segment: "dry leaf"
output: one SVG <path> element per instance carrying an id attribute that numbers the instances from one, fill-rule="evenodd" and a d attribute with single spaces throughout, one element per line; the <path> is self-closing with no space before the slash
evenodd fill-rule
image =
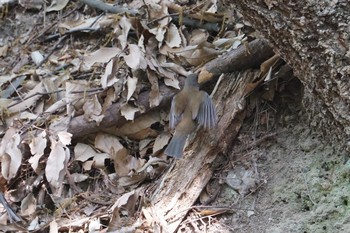
<path id="1" fill-rule="evenodd" d="M 38 166 L 38 162 L 41 157 L 44 153 L 44 151 L 47 145 L 46 132 L 47 131 L 42 131 L 38 136 L 34 137 L 29 145 L 32 156 L 33 155 L 29 160 L 29 162 L 34 170 L 36 171 L 36 170 Z"/>
<path id="2" fill-rule="evenodd" d="M 54 220 L 50 222 L 49 226 L 50 228 L 49 233 L 58 233 L 59 232 L 58 229 L 58 225 L 56 221 Z"/>
<path id="3" fill-rule="evenodd" d="M 34 213 L 35 213 L 37 204 L 37 202 L 33 194 L 31 193 L 30 193 L 22 200 L 21 205 L 21 215 L 24 216 L 29 216 Z"/>
<path id="4" fill-rule="evenodd" d="M 31 90 L 24 96 L 20 98 L 24 99 L 26 100 L 14 101 L 11 104 L 20 102 L 16 105 L 12 107 L 8 108 L 10 112 L 19 112 L 24 111 L 24 110 L 33 106 L 34 106 L 37 101 L 37 100 L 41 98 L 41 95 L 33 95 L 35 94 L 44 92 L 44 87 L 42 83 L 43 82 L 40 82 Z M 27 99 L 26 99 L 27 97 L 31 97 Z"/>
<path id="5" fill-rule="evenodd" d="M 168 31 L 167 29 L 166 39 L 165 41 L 167 45 L 171 48 L 178 47 L 180 47 L 181 43 L 181 38 L 177 27 L 172 22 L 169 26 Z"/>
<path id="6" fill-rule="evenodd" d="M 117 66 L 118 59 L 114 58 L 115 59 L 111 59 L 106 66 L 104 73 L 101 76 L 101 85 L 104 89 L 108 87 L 112 86 L 116 83 L 117 83 L 119 79 L 118 79 L 116 75 L 117 69 L 116 70 Z"/>
<path id="7" fill-rule="evenodd" d="M 52 4 L 45 10 L 48 12 L 55 11 L 59 11 L 63 9 L 67 4 L 70 1 L 68 0 L 54 0 L 50 3 Z"/>
<path id="8" fill-rule="evenodd" d="M 127 40 L 128 35 L 131 28 L 131 23 L 129 19 L 127 17 L 123 16 L 120 20 L 119 22 L 119 26 L 115 32 L 118 36 L 119 34 L 118 39 L 120 43 L 121 47 L 122 51 L 123 50 L 125 49 L 128 43 Z"/>
<path id="9" fill-rule="evenodd" d="M 74 173 L 70 174 L 71 177 L 74 182 L 77 183 L 87 180 L 89 177 L 89 176 L 84 174 L 78 173 Z"/>
<path id="10" fill-rule="evenodd" d="M 134 120 L 135 114 L 136 112 L 140 111 L 139 108 L 129 105 L 131 104 L 125 103 L 127 104 L 122 105 L 121 110 L 121 115 L 125 117 L 128 120 Z"/>
<path id="11" fill-rule="evenodd" d="M 101 153 L 99 154 L 93 158 L 93 162 L 92 164 L 95 168 L 104 169 L 105 169 L 105 161 L 106 159 L 110 159 L 111 158 L 109 154 L 105 153 Z M 88 165 L 89 160 L 88 162 L 87 160 L 86 165 Z M 90 169 L 85 169 L 88 170 Z"/>
<path id="12" fill-rule="evenodd" d="M 114 57 L 118 55 L 121 51 L 119 48 L 113 47 L 103 47 L 94 52 L 89 55 L 85 56 L 84 61 L 85 68 L 88 70 L 92 68 L 90 67 L 95 63 L 105 63 L 109 61 Z"/>
<path id="13" fill-rule="evenodd" d="M 136 202 L 139 196 L 135 190 L 133 190 L 129 192 L 122 195 L 115 203 L 111 208 L 112 209 L 118 208 L 119 209 L 122 207 L 128 211 L 128 215 L 131 216 L 133 215 L 135 208 Z"/>
<path id="14" fill-rule="evenodd" d="M 46 177 L 51 186 L 55 188 L 59 188 L 63 180 L 65 172 L 64 168 L 70 156 L 69 155 L 69 149 L 63 146 L 62 142 L 60 141 L 56 141 L 54 138 L 50 137 L 51 145 L 51 151 L 48 158 L 45 170 Z"/>
<path id="15" fill-rule="evenodd" d="M 102 113 L 102 107 L 98 99 L 97 95 L 94 95 L 86 101 L 83 106 L 84 114 L 84 119 L 89 122 L 94 121 L 95 121 L 98 126 L 104 117 L 104 116 Z"/>
<path id="16" fill-rule="evenodd" d="M 85 99 L 85 93 L 84 93 L 89 87 L 89 85 L 86 80 L 74 80 L 72 81 L 67 81 L 66 84 L 66 94 L 67 110 L 67 114 L 70 116 L 74 116 L 75 110 L 76 109 L 82 109 Z"/>
<path id="17" fill-rule="evenodd" d="M 149 94 L 149 100 L 151 109 L 152 108 L 158 106 L 160 102 L 160 95 L 159 91 L 158 78 L 155 72 L 148 69 L 147 68 L 147 73 L 148 79 L 151 85 L 151 90 Z"/>
<path id="18" fill-rule="evenodd" d="M 61 132 L 57 132 L 57 137 L 58 135 L 59 141 L 63 144 L 61 145 L 67 146 L 65 145 L 70 145 L 72 136 L 72 134 L 65 131 L 59 131 Z"/>
<path id="19" fill-rule="evenodd" d="M 154 154 L 159 151 L 163 149 L 168 143 L 170 138 L 171 138 L 169 134 L 167 133 L 163 133 L 159 135 L 158 136 L 155 141 L 154 143 L 153 150 L 153 154 Z"/>
<path id="20" fill-rule="evenodd" d="M 130 77 L 130 75 L 127 79 L 127 89 L 128 87 L 127 102 L 130 99 L 136 89 L 137 84 L 138 80 L 138 78 L 136 77 Z"/>
<path id="21" fill-rule="evenodd" d="M 141 131 L 145 129 L 147 129 L 151 127 L 151 125 L 162 120 L 162 112 L 156 111 L 151 111 L 144 114 L 143 114 L 135 119 L 134 121 L 125 123 L 124 125 L 119 128 L 115 129 L 117 137 L 118 136 L 128 136 L 136 134 Z"/>
<path id="22" fill-rule="evenodd" d="M 81 143 L 77 143 L 77 144 L 74 148 L 74 159 L 78 161 L 84 162 L 98 154 L 92 147 L 86 144 Z"/>
<path id="23" fill-rule="evenodd" d="M 142 69 L 144 70 L 147 66 L 147 64 L 145 60 L 145 54 L 141 51 L 140 47 L 134 44 L 129 44 L 128 47 L 128 55 L 123 55 L 125 61 L 128 66 L 132 69 Z"/>
<path id="24" fill-rule="evenodd" d="M 99 133 L 98 133 L 95 139 L 95 143 L 94 143 L 96 148 L 106 153 L 111 154 L 113 153 L 111 152 L 117 152 L 125 147 L 119 142 L 118 138 L 109 134 Z"/>
<path id="25" fill-rule="evenodd" d="M 21 164 L 22 160 L 22 155 L 21 151 L 18 147 L 20 143 L 20 136 L 15 128 L 11 127 L 6 131 L 6 132 L 0 144 L 0 154 L 1 168 L 1 172 L 4 178 L 8 180 L 12 179 L 16 174 Z"/>

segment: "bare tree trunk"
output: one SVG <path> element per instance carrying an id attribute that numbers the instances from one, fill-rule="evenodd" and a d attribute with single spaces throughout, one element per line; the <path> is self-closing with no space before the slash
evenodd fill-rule
<path id="1" fill-rule="evenodd" d="M 293 67 L 294 73 L 306 86 L 304 103 L 311 116 L 311 124 L 319 129 L 330 139 L 342 140 L 346 143 L 350 134 L 350 51 L 350 5 L 348 0 L 330 1 L 325 0 L 315 1 L 282 1 L 267 1 L 235 0 L 230 2 L 235 4 L 246 20 L 250 22 L 262 35 L 270 40 L 276 51 L 289 65 Z"/>

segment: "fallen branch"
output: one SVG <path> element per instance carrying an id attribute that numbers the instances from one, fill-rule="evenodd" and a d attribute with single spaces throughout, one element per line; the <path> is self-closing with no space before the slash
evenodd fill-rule
<path id="1" fill-rule="evenodd" d="M 272 48 L 269 43 L 266 39 L 256 39 L 246 44 L 245 44 L 230 52 L 224 55 L 212 60 L 200 69 L 201 71 L 200 78 L 200 82 L 205 82 L 206 80 L 210 80 L 213 76 L 218 75 L 224 73 L 232 73 L 232 72 L 245 70 L 251 68 L 256 68 L 260 66 L 260 64 L 274 55 Z"/>
<path id="2" fill-rule="evenodd" d="M 213 100 L 214 101 L 219 119 L 218 125 L 214 132 L 205 132 L 199 131 L 192 145 L 188 147 L 183 158 L 175 162 L 175 167 L 166 174 L 159 183 L 157 188 L 149 198 L 152 202 L 151 207 L 145 209 L 150 213 L 154 219 L 160 219 L 154 223 L 160 226 L 164 232 L 175 232 L 182 220 L 195 202 L 206 185 L 212 176 L 212 163 L 219 154 L 228 152 L 229 146 L 238 133 L 246 114 L 245 107 L 244 92 L 245 86 L 255 78 L 257 72 L 248 71 L 241 75 L 231 74 L 224 77 L 220 85 L 220 91 L 215 94 Z"/>
<path id="3" fill-rule="evenodd" d="M 131 15 L 135 15 L 138 14 L 138 10 L 136 9 L 129 9 L 124 7 L 107 4 L 99 0 L 82 0 L 80 1 L 88 5 L 93 8 L 99 9 L 107 13 L 126 13 Z"/>

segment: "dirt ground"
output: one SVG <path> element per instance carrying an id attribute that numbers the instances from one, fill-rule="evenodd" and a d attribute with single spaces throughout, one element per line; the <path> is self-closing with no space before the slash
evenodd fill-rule
<path id="1" fill-rule="evenodd" d="M 350 160 L 346 153 L 341 151 L 339 145 L 329 145 L 320 137 L 316 131 L 310 128 L 308 116 L 304 109 L 293 113 L 289 112 L 282 117 L 284 123 L 279 125 L 274 131 L 276 135 L 266 133 L 256 138 L 257 145 L 247 150 L 245 149 L 253 139 L 257 132 L 251 129 L 252 124 L 248 122 L 243 126 L 239 138 L 235 143 L 233 154 L 229 156 L 229 163 L 225 168 L 216 172 L 213 184 L 221 184 L 221 189 L 217 197 L 211 206 L 230 209 L 234 212 L 224 214 L 219 217 L 201 218 L 200 219 L 191 214 L 179 232 L 189 232 L 190 227 L 196 226 L 202 232 L 242 232 L 261 233 L 265 232 L 274 233 L 288 232 L 305 233 L 334 232 L 350 232 L 350 210 L 349 206 L 350 194 Z M 267 140 L 259 140 L 260 137 Z"/>

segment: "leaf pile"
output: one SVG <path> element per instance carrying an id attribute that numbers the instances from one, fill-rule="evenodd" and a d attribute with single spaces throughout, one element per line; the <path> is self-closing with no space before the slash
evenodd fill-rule
<path id="1" fill-rule="evenodd" d="M 107 224 L 113 211 L 109 229 L 114 231 L 122 226 L 133 225 L 133 230 L 150 227 L 140 220 L 123 223 L 119 216 L 133 216 L 145 189 L 141 184 L 158 177 L 168 165 L 168 160 L 162 152 L 171 136 L 167 127 L 167 109 L 161 104 L 167 102 L 176 89 L 180 88 L 181 78 L 200 68 L 209 61 L 238 47 L 247 38 L 239 31 L 244 25 L 236 23 L 232 30 L 227 29 L 227 22 L 233 22 L 224 14 L 218 14 L 218 3 L 199 2 L 190 7 L 167 1 L 145 1 L 135 0 L 127 4 L 126 13 L 116 14 L 106 13 L 77 1 L 52 1 L 45 7 L 40 3 L 21 1 L 21 5 L 3 5 L 8 11 L 1 24 L 9 23 L 1 29 L 0 51 L 1 63 L 0 85 L 1 127 L 2 138 L 0 146 L 1 180 L 7 184 L 2 190 L 12 202 L 18 203 L 18 212 L 23 219 L 22 226 L 28 230 L 44 229 L 49 226 L 52 232 L 72 227 L 78 229 L 100 229 L 102 223 Z M 0 222 L 4 226 L 13 220 L 4 216 Z M 16 21 L 25 23 L 14 31 Z"/>

